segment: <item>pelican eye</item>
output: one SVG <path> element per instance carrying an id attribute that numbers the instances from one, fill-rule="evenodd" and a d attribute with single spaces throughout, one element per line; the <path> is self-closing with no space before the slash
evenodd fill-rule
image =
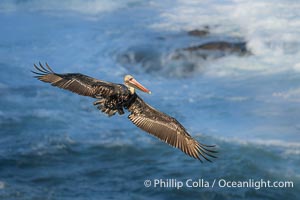
<path id="1" fill-rule="evenodd" d="M 132 81 L 133 80 L 132 76 L 130 79 L 129 77 L 129 81 Z"/>

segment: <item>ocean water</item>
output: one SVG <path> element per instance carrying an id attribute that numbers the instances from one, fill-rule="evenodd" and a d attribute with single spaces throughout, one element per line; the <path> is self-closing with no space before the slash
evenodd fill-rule
<path id="1" fill-rule="evenodd" d="M 298 199 L 300 195 L 300 54 L 300 2 L 295 0 L 275 1 L 259 0 L 214 0 L 198 1 L 190 0 L 165 1 L 128 0 L 120 1 L 99 0 L 42 1 L 34 0 L 2 0 L 0 4 L 0 144 L 0 199 L 187 199 Z M 48 63 L 57 73 L 78 72 L 112 82 L 121 83 L 125 74 L 132 74 L 144 85 L 152 91 L 151 95 L 138 93 L 143 99 L 154 107 L 178 119 L 197 140 L 206 144 L 216 144 L 219 153 L 212 163 L 202 163 L 165 144 L 134 126 L 127 118 L 128 114 L 107 118 L 91 104 L 94 100 L 52 87 L 33 78 L 30 71 L 38 61 Z M 249 55 L 222 52 L 205 59 L 199 54 L 182 49 L 216 41 L 245 42 Z M 293 187 L 257 186 L 260 180 L 276 183 L 293 182 Z M 250 181 L 255 182 L 256 187 L 232 187 L 232 182 Z M 187 32 L 195 29 L 208 30 L 209 34 L 201 37 L 191 36 Z M 193 187 L 186 183 L 190 179 L 195 182 Z M 202 185 L 198 182 L 207 181 L 209 186 Z M 150 187 L 144 186 L 148 179 L 151 183 Z M 228 181 L 227 187 L 221 184 Z"/>

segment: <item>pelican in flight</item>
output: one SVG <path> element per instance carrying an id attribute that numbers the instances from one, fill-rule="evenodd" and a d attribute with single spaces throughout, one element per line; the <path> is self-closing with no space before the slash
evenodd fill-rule
<path id="1" fill-rule="evenodd" d="M 210 158 L 216 158 L 215 153 L 217 153 L 214 149 L 215 145 L 206 145 L 196 141 L 176 119 L 166 114 L 155 109 L 142 100 L 136 93 L 136 89 L 149 94 L 152 93 L 130 75 L 126 75 L 124 78 L 124 85 L 103 81 L 78 73 L 73 73 L 59 74 L 54 72 L 46 62 L 45 68 L 40 62 L 38 66 L 34 64 L 34 66 L 37 71 L 31 71 L 36 75 L 35 77 L 41 81 L 49 83 L 54 86 L 71 91 L 80 95 L 92 97 L 97 100 L 93 103 L 101 111 L 109 116 L 113 116 L 117 113 L 120 115 L 124 114 L 124 109 L 127 109 L 130 113 L 128 116 L 129 120 L 138 127 L 151 134 L 170 145 L 179 149 L 186 154 L 201 161 L 204 159 L 211 162 Z"/>

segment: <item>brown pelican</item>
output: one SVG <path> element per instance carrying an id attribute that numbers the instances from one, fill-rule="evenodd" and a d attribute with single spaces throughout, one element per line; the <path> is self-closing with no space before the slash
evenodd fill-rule
<path id="1" fill-rule="evenodd" d="M 130 75 L 126 75 L 124 78 L 124 84 L 117 84 L 100 80 L 78 73 L 57 74 L 46 64 L 45 68 L 40 62 L 38 66 L 33 64 L 37 71 L 31 71 L 37 75 L 35 77 L 44 82 L 51 83 L 51 85 L 65 89 L 84 96 L 88 96 L 98 99 L 94 103 L 98 108 L 100 110 L 110 116 L 111 116 L 118 112 L 120 115 L 124 114 L 124 108 L 128 110 L 130 113 L 128 117 L 136 126 L 174 147 L 178 148 L 186 154 L 194 158 L 198 159 L 202 162 L 201 157 L 211 162 L 210 157 L 216 158 L 215 154 L 214 145 L 207 145 L 197 142 L 175 118 L 171 117 L 166 114 L 155 109 L 146 103 L 136 94 L 135 89 L 141 90 L 146 93 L 150 94 L 151 92 L 137 81 Z"/>

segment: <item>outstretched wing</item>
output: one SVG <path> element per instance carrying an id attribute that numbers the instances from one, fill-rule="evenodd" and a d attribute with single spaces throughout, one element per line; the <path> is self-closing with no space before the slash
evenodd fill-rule
<path id="1" fill-rule="evenodd" d="M 128 117 L 135 125 L 147 132 L 157 137 L 161 140 L 165 142 L 174 147 L 178 148 L 185 153 L 190 156 L 194 158 L 199 159 L 202 163 L 201 157 L 208 161 L 212 161 L 208 158 L 210 157 L 217 158 L 213 154 L 217 152 L 211 148 L 215 147 L 206 145 L 200 143 L 190 136 L 183 126 L 175 119 L 153 108 L 142 100 L 139 96 L 131 105 L 128 109 L 131 113 Z"/>
<path id="2" fill-rule="evenodd" d="M 80 95 L 94 97 L 104 97 L 111 96 L 114 92 L 115 87 L 113 83 L 103 81 L 78 73 L 57 74 L 49 67 L 47 63 L 45 68 L 40 62 L 39 67 L 34 64 L 34 66 L 37 71 L 31 71 L 36 75 L 35 77 L 44 82 L 51 83 L 51 85 L 71 91 Z"/>

